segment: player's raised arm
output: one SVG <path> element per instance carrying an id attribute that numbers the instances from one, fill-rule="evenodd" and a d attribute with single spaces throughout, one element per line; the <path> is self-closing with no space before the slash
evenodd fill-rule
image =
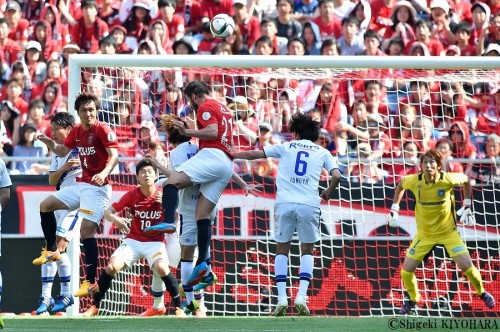
<path id="1" fill-rule="evenodd" d="M 218 133 L 218 125 L 215 123 L 207 125 L 205 128 L 199 129 L 188 129 L 184 127 L 184 123 L 178 121 L 174 121 L 173 124 L 176 129 L 178 129 L 180 134 L 190 137 L 194 137 L 203 140 L 213 140 L 217 139 Z"/>
<path id="2" fill-rule="evenodd" d="M 257 189 L 261 186 L 252 183 L 248 184 L 235 172 L 233 172 L 232 179 L 235 183 L 245 191 L 245 195 L 251 194 L 257 197 L 257 193 L 261 191 Z"/>
<path id="3" fill-rule="evenodd" d="M 128 226 L 128 221 L 126 218 L 118 217 L 117 212 L 113 206 L 110 206 L 109 208 L 105 210 L 104 214 L 104 218 L 109 221 L 113 223 L 122 233 L 129 234 L 130 230 Z"/>
<path id="4" fill-rule="evenodd" d="M 58 144 L 53 140 L 44 134 L 37 135 L 37 139 L 44 143 L 48 148 L 50 150 L 56 154 L 57 156 L 62 157 L 66 156 L 71 150 L 71 149 L 62 144 Z"/>
<path id="5" fill-rule="evenodd" d="M 234 158 L 236 159 L 251 160 L 266 158 L 267 157 L 264 152 L 263 150 L 253 150 L 251 151 L 247 151 L 241 152 L 234 154 Z"/>
<path id="6" fill-rule="evenodd" d="M 168 178 L 170 175 L 172 171 L 165 166 L 160 163 L 152 154 L 147 154 L 145 157 L 146 159 L 150 161 L 152 165 Z"/>
<path id="7" fill-rule="evenodd" d="M 109 159 L 104 168 L 100 173 L 96 174 L 92 177 L 92 180 L 95 185 L 101 186 L 105 184 L 106 179 L 118 163 L 118 152 L 117 148 L 106 148 L 106 151 L 109 157 Z"/>
<path id="8" fill-rule="evenodd" d="M 324 190 L 321 195 L 322 199 L 327 200 L 329 200 L 333 192 L 337 187 L 340 182 L 341 178 L 341 174 L 337 167 L 331 170 L 330 174 L 332 177 L 330 181 L 330 184 L 327 189 Z"/>
<path id="9" fill-rule="evenodd" d="M 387 218 L 388 225 L 392 227 L 396 227 L 398 224 L 398 220 L 400 207 L 399 205 L 404 195 L 405 191 L 405 190 L 402 185 L 402 184 L 404 180 L 403 178 L 398 185 L 396 189 L 394 194 L 393 203 L 391 207 L 391 210 Z"/>

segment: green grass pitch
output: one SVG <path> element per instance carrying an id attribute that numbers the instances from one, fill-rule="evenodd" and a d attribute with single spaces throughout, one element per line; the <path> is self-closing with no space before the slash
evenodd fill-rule
<path id="1" fill-rule="evenodd" d="M 197 331 L 202 332 L 225 331 L 285 331 L 290 332 L 315 331 L 333 331 L 337 332 L 350 331 L 356 332 L 371 331 L 412 331 L 416 328 L 403 328 L 389 329 L 389 320 L 394 319 L 406 319 L 412 322 L 419 322 L 424 323 L 430 320 L 426 318 L 362 317 L 262 317 L 258 318 L 236 317 L 211 317 L 203 319 L 188 318 L 180 319 L 173 317 L 157 317 L 149 318 L 114 316 L 110 317 L 79 318 L 57 317 L 15 317 L 3 317 L 5 325 L 5 331 L 21 331 L 25 332 L 34 331 L 58 331 L 85 332 L 94 331 L 125 332 L 132 331 L 136 332 L 157 331 Z M 430 319 L 437 322 L 436 328 L 420 329 L 424 331 L 450 331 L 451 328 L 442 328 L 439 319 Z M 451 329 L 453 331 L 468 331 L 468 329 Z M 496 322 L 500 327 L 500 319 Z"/>

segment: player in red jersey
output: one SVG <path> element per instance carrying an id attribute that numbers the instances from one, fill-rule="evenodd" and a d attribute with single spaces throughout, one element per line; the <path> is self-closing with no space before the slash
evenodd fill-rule
<path id="1" fill-rule="evenodd" d="M 55 142 L 44 134 L 37 136 L 52 152 L 61 157 L 65 157 L 73 148 L 78 148 L 79 157 L 82 170 L 82 177 L 77 179 L 78 185 L 64 188 L 43 200 L 40 205 L 41 226 L 45 236 L 46 244 L 46 250 L 39 259 L 42 263 L 57 260 L 62 256 L 56 247 L 56 220 L 53 211 L 60 210 L 67 210 L 71 211 L 79 208 L 79 214 L 83 218 L 80 233 L 85 252 L 87 279 L 83 281 L 75 296 L 85 296 L 94 291 L 97 287 L 95 280 L 98 262 L 98 249 L 95 237 L 96 230 L 109 203 L 111 195 L 111 186 L 108 182 L 108 176 L 117 164 L 118 160 L 117 141 L 116 136 L 109 126 L 97 120 L 98 110 L 100 102 L 96 96 L 82 93 L 76 98 L 75 107 L 80 118 L 81 122 L 73 127 L 62 145 Z"/>
<path id="2" fill-rule="evenodd" d="M 176 309 L 175 313 L 177 317 L 187 317 L 182 308 L 181 299 L 178 284 L 176 279 L 169 269 L 168 258 L 164 241 L 164 235 L 160 233 L 147 237 L 142 231 L 147 227 L 160 223 L 162 219 L 161 190 L 155 186 L 156 170 L 149 159 L 143 159 L 136 165 L 136 174 L 139 187 L 133 188 L 121 197 L 119 201 L 112 204 L 104 213 L 104 217 L 111 222 L 123 233 L 128 235 L 112 255 L 106 268 L 101 274 L 99 278 L 97 290 L 93 295 L 93 305 L 88 308 L 83 316 L 88 317 L 97 315 L 101 301 L 111 285 L 113 277 L 125 267 L 130 267 L 142 258 L 146 259 L 151 268 L 157 272 L 163 281 Z M 128 220 L 117 215 L 126 208 L 130 209 L 133 218 L 129 227 Z"/>
<path id="3" fill-rule="evenodd" d="M 217 203 L 223 190 L 227 185 L 232 176 L 233 170 L 233 157 L 230 151 L 232 144 L 232 119 L 230 111 L 224 106 L 215 100 L 209 97 L 209 90 L 207 85 L 201 81 L 195 80 L 188 83 L 184 90 L 184 94 L 192 108 L 197 112 L 197 129 L 186 129 L 182 121 L 173 121 L 174 126 L 180 134 L 189 137 L 199 138 L 199 149 L 195 156 L 189 159 L 171 173 L 163 188 L 164 223 L 146 230 L 146 232 L 164 231 L 168 233 L 175 232 L 175 213 L 178 203 L 178 190 L 199 184 L 201 195 L 196 206 L 196 218 L 198 230 L 197 240 L 199 252 L 197 261 L 192 273 L 187 282 L 187 286 L 193 286 L 203 279 L 208 270 L 205 259 L 211 240 L 211 214 Z"/>

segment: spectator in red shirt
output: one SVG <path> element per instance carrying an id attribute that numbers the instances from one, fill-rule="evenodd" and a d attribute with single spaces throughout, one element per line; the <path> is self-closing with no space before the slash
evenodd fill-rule
<path id="1" fill-rule="evenodd" d="M 1 111 L 0 116 L 5 126 L 7 138 L 11 141 L 7 142 L 3 142 L 3 150 L 7 155 L 12 156 L 13 152 L 13 148 L 18 144 L 20 137 L 21 119 L 20 112 L 9 100 L 4 100 L 1 104 Z"/>
<path id="2" fill-rule="evenodd" d="M 434 38 L 431 38 L 432 31 L 432 27 L 429 22 L 422 20 L 418 20 L 415 25 L 416 41 L 408 45 L 407 48 L 410 49 L 413 44 L 417 42 L 421 42 L 425 44 L 429 51 L 432 56 L 440 56 L 443 49 L 442 43 L 438 40 Z"/>
<path id="3" fill-rule="evenodd" d="M 175 0 L 159 0 L 158 3 L 159 15 L 159 19 L 163 20 L 166 24 L 168 28 L 169 37 L 173 44 L 173 42 L 180 39 L 184 37 L 185 31 L 185 24 L 184 17 L 175 13 L 176 9 L 176 4 Z"/>
<path id="4" fill-rule="evenodd" d="M 392 25 L 386 28 L 384 35 L 384 41 L 395 37 L 399 37 L 404 41 L 405 45 L 412 42 L 416 39 L 415 33 L 413 27 L 416 21 L 416 11 L 410 2 L 404 0 L 399 2 L 393 7 L 392 16 L 391 14 Z"/>
<path id="5" fill-rule="evenodd" d="M 17 42 L 12 40 L 8 37 L 10 30 L 7 20 L 4 18 L 0 18 L 0 57 L 5 60 L 6 63 L 10 66 L 15 62 L 22 58 L 21 48 Z"/>
<path id="6" fill-rule="evenodd" d="M 390 28 L 393 24 L 391 17 L 395 0 L 375 0 L 371 3 L 372 21 L 370 28 L 378 32 L 380 36 L 385 36 L 385 31 Z"/>
<path id="7" fill-rule="evenodd" d="M 320 15 L 312 19 L 312 23 L 313 22 L 318 25 L 321 35 L 321 41 L 328 39 L 337 39 L 341 37 L 341 31 L 342 29 L 341 22 L 334 14 L 335 5 L 333 0 L 320 0 L 319 5 L 319 11 Z"/>
<path id="8" fill-rule="evenodd" d="M 117 7 L 116 1 L 114 0 L 101 0 L 100 5 L 101 5 L 99 10 L 98 11 L 98 15 L 108 26 L 112 26 L 116 24 L 120 24 L 119 15 L 119 9 L 115 7 Z"/>
<path id="9" fill-rule="evenodd" d="M 133 51 L 125 41 L 127 33 L 126 29 L 122 26 L 120 25 L 116 25 L 110 29 L 110 35 L 115 39 L 116 43 L 116 54 L 131 54 Z"/>
<path id="10" fill-rule="evenodd" d="M 462 21 L 471 24 L 472 22 L 471 2 L 459 0 L 450 0 L 450 5 L 455 16 L 456 14 L 457 18 L 457 21 Z"/>
<path id="11" fill-rule="evenodd" d="M 47 21 L 43 20 L 39 20 L 36 24 L 34 30 L 34 35 L 32 39 L 40 44 L 42 49 L 41 55 L 41 60 L 46 61 L 59 58 L 60 49 L 57 42 L 53 40 L 52 27 Z"/>
<path id="12" fill-rule="evenodd" d="M 96 16 L 98 8 L 95 0 L 83 0 L 81 6 L 83 15 L 71 29 L 72 42 L 78 45 L 80 48 L 81 53 L 88 53 L 92 54 L 97 52 L 99 48 L 98 42 L 108 34 L 108 27 L 106 23 Z"/>
<path id="13" fill-rule="evenodd" d="M 156 50 L 156 54 L 173 54 L 172 46 L 174 42 L 169 39 L 168 30 L 166 23 L 162 19 L 157 19 L 152 22 L 149 30 L 149 34 L 148 38 L 155 44 Z"/>
<path id="14" fill-rule="evenodd" d="M 463 173 L 463 168 L 460 162 L 453 161 L 452 152 L 454 149 L 454 144 L 450 141 L 446 139 L 441 139 L 436 142 L 436 149 L 443 157 L 443 166 L 442 170 L 448 172 Z"/>
<path id="15" fill-rule="evenodd" d="M 381 37 L 373 30 L 369 30 L 364 33 L 363 38 L 365 49 L 364 51 L 358 54 L 359 55 L 380 56 L 385 56 L 386 54 L 380 50 Z"/>
<path id="16" fill-rule="evenodd" d="M 447 0 L 432 0 L 430 5 L 431 13 L 431 21 L 433 22 L 433 26 L 432 35 L 441 42 L 444 47 L 455 44 L 456 41 L 455 36 L 452 31 L 452 29 L 455 24 L 451 22 L 450 11 L 450 7 Z"/>
<path id="17" fill-rule="evenodd" d="M 48 22 L 52 29 L 52 40 L 57 44 L 57 50 L 61 50 L 63 46 L 71 41 L 71 38 L 67 24 L 61 23 L 61 19 L 60 14 L 56 6 L 52 5 L 48 5 L 43 8 L 41 15 L 41 19 L 42 19 Z"/>
<path id="18" fill-rule="evenodd" d="M 5 99 L 11 102 L 14 108 L 20 111 L 19 112 L 21 117 L 24 117 L 28 110 L 28 103 L 20 97 L 22 93 L 23 88 L 20 82 L 16 79 L 10 79 L 5 83 L 6 91 L 6 95 Z"/>
<path id="19" fill-rule="evenodd" d="M 141 0 L 134 2 L 132 9 L 127 18 L 123 23 L 123 25 L 127 31 L 127 36 L 136 38 L 137 42 L 143 40 L 147 38 L 149 32 L 149 28 L 152 21 L 152 18 L 150 13 L 151 9 L 149 4 L 147 0 Z"/>
<path id="20" fill-rule="evenodd" d="M 396 163 L 389 165 L 388 164 L 389 172 L 391 175 L 388 179 L 387 183 L 399 183 L 402 177 L 412 174 L 417 174 L 420 170 L 419 164 L 419 160 L 420 152 L 418 147 L 415 143 L 410 141 L 406 141 L 403 145 L 403 151 L 402 158 L 404 158 L 404 163 Z"/>
<path id="21" fill-rule="evenodd" d="M 489 20 L 491 13 L 490 8 L 485 4 L 481 2 L 477 1 L 471 8 L 473 21 L 472 28 L 471 38 L 469 42 L 471 45 L 476 46 L 478 43 L 480 37 L 483 30 L 487 28 L 489 24 Z"/>
<path id="22" fill-rule="evenodd" d="M 45 106 L 42 100 L 37 99 L 33 99 L 29 104 L 29 112 L 25 123 L 33 123 L 36 127 L 38 132 L 46 134 L 50 132 L 50 120 L 45 116 L 44 109 Z"/>
<path id="23" fill-rule="evenodd" d="M 473 56 L 477 55 L 475 46 L 470 45 L 471 29 L 470 25 L 464 22 L 463 22 L 456 25 L 453 30 L 456 40 L 456 45 L 460 51 L 459 56 Z"/>
<path id="24" fill-rule="evenodd" d="M 67 81 L 64 74 L 61 63 L 57 60 L 50 60 L 47 64 L 47 77 L 42 84 L 38 85 L 34 90 L 33 88 L 32 98 L 35 98 L 41 95 L 47 85 L 51 82 L 57 82 L 61 86 L 62 90 L 62 95 L 67 97 Z"/>
<path id="25" fill-rule="evenodd" d="M 45 5 L 46 1 L 38 0 L 31 0 L 29 1 L 24 1 L 22 8 L 22 17 L 29 21 L 30 25 L 31 26 L 35 24 L 40 18 L 41 11 Z"/>
<path id="26" fill-rule="evenodd" d="M 57 82 L 53 81 L 46 85 L 45 89 L 40 96 L 40 100 L 44 103 L 44 112 L 46 117 L 48 118 L 52 116 L 57 113 L 61 103 L 62 103 L 62 93 L 61 88 Z"/>
<path id="27" fill-rule="evenodd" d="M 392 150 L 390 137 L 383 131 L 385 128 L 384 123 L 382 117 L 378 114 L 369 114 L 367 118 L 368 122 L 368 132 L 370 137 L 368 141 L 373 151 L 368 157 L 373 160 L 382 157 L 391 157 Z"/>
<path id="28" fill-rule="evenodd" d="M 31 79 L 28 68 L 24 62 L 25 61 L 17 61 L 12 65 L 10 79 L 14 78 L 18 80 L 23 88 L 22 95 L 21 93 L 21 98 L 25 100 L 29 100 L 32 98 L 33 94 L 34 87 L 32 85 Z M 1 92 L 1 96 L 5 97 L 6 93 L 6 85 L 3 85 Z"/>
<path id="29" fill-rule="evenodd" d="M 495 44 L 500 45 L 500 13 L 498 13 L 492 18 L 490 26 L 483 29 L 478 40 L 477 45 L 477 55 L 483 55 L 484 51 L 489 45 L 493 45 Z"/>
<path id="30" fill-rule="evenodd" d="M 230 16 L 234 16 L 232 0 L 201 0 L 201 7 L 203 10 L 203 16 L 207 16 L 210 20 L 215 16 L 222 13 Z"/>
<path id="31" fill-rule="evenodd" d="M 453 157 L 458 159 L 463 158 L 467 158 L 470 160 L 476 159 L 477 155 L 477 150 L 473 143 L 470 142 L 470 135 L 469 128 L 466 122 L 462 121 L 455 121 L 451 126 L 449 132 L 449 136 L 454 146 L 452 153 Z M 467 163 L 462 163 L 462 167 L 466 168 L 465 174 L 469 174 L 472 168 L 472 163 L 471 162 Z"/>
<path id="32" fill-rule="evenodd" d="M 260 23 L 258 19 L 248 13 L 247 0 L 233 0 L 234 17 L 235 23 L 239 26 L 242 35 L 243 41 L 251 52 L 253 51 L 252 48 L 255 42 L 260 35 Z"/>
<path id="33" fill-rule="evenodd" d="M 18 42 L 21 48 L 25 46 L 28 40 L 29 25 L 30 25 L 28 20 L 21 18 L 21 8 L 17 1 L 10 1 L 7 5 L 4 14 L 8 22 L 10 29 L 9 38 Z"/>
<path id="34" fill-rule="evenodd" d="M 42 52 L 42 48 L 39 42 L 35 41 L 31 41 L 26 44 L 25 58 L 25 62 L 28 68 L 28 69 L 32 84 L 36 85 L 40 84 L 45 80 L 46 76 L 46 71 L 47 67 L 45 63 L 41 58 Z"/>
<path id="35" fill-rule="evenodd" d="M 434 147 L 435 145 L 435 141 L 433 137 L 433 123 L 430 118 L 422 117 L 418 117 L 413 123 L 411 132 L 412 134 L 410 139 L 414 141 L 414 142 L 419 148 L 421 152 L 425 152 Z"/>
<path id="36" fill-rule="evenodd" d="M 272 48 L 273 50 L 272 55 L 283 55 L 287 54 L 287 47 L 288 41 L 286 38 L 277 36 L 277 29 L 275 20 L 264 18 L 260 22 L 261 35 L 267 37 L 271 40 L 273 46 Z"/>
<path id="37" fill-rule="evenodd" d="M 201 28 L 203 22 L 208 21 L 208 14 L 201 10 L 201 4 L 196 0 L 176 0 L 176 7 L 175 12 L 180 15 L 184 18 L 185 26 L 185 33 L 187 34 L 191 33 L 195 34 L 199 32 Z"/>
<path id="38" fill-rule="evenodd" d="M 369 113 L 378 114 L 382 115 L 384 117 L 389 115 L 389 109 L 387 105 L 383 101 L 386 99 L 385 92 L 382 88 L 381 82 L 376 80 L 369 80 L 364 82 L 364 92 L 366 103 L 366 108 Z"/>
<path id="39" fill-rule="evenodd" d="M 349 15 L 350 17 L 354 17 L 359 23 L 360 21 L 359 28 L 359 32 L 360 34 L 364 34 L 369 28 L 371 19 L 371 8 L 370 4 L 366 1 L 362 0 L 357 3 L 357 4 L 352 10 Z"/>
<path id="40" fill-rule="evenodd" d="M 488 94 L 487 98 L 485 98 L 486 101 L 481 108 L 478 115 L 476 127 L 476 130 L 480 131 L 480 132 L 489 134 L 496 133 L 500 133 L 500 92 L 498 89 L 498 82 L 495 87 L 491 88 Z M 498 57 L 500 54 L 497 54 Z"/>
<path id="41" fill-rule="evenodd" d="M 203 37 L 198 46 L 198 54 L 204 54 L 206 55 L 211 54 L 212 49 L 221 41 L 220 38 L 215 38 L 212 34 L 210 30 L 210 23 L 206 21 L 203 25 L 201 30 L 202 32 Z"/>

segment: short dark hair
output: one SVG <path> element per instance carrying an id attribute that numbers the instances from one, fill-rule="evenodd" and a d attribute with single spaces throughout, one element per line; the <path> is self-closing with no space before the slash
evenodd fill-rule
<path id="1" fill-rule="evenodd" d="M 304 41 L 299 37 L 296 36 L 294 37 L 289 38 L 287 44 L 287 49 L 291 44 L 291 43 L 295 42 L 299 42 L 303 47 L 305 51 L 306 47 L 306 46 Z"/>
<path id="2" fill-rule="evenodd" d="M 369 80 L 364 82 L 364 87 L 365 91 L 370 85 L 375 84 L 379 86 L 381 89 L 382 87 L 382 85 L 380 81 L 376 80 Z"/>
<path id="3" fill-rule="evenodd" d="M 422 19 L 420 19 L 415 22 L 414 31 L 416 31 L 419 26 L 425 25 L 431 32 L 432 30 L 432 24 L 429 22 Z"/>
<path id="4" fill-rule="evenodd" d="M 154 169 L 156 169 L 155 168 L 152 163 L 149 159 L 141 159 L 136 166 L 136 174 L 137 176 L 142 168 L 150 166 Z"/>
<path id="5" fill-rule="evenodd" d="M 39 99 L 35 99 L 31 101 L 30 102 L 28 108 L 28 109 L 30 112 L 32 108 L 42 108 L 42 110 L 45 106 L 43 101 Z"/>
<path id="6" fill-rule="evenodd" d="M 73 115 L 67 112 L 61 112 L 57 113 L 53 116 L 52 117 L 50 121 L 51 124 L 56 124 L 64 128 L 73 127 L 74 127 L 75 123 L 75 119 Z"/>
<path id="7" fill-rule="evenodd" d="M 355 24 L 359 29 L 360 23 L 355 17 L 353 17 L 349 16 L 342 19 L 342 23 L 341 25 L 343 26 L 350 23 Z"/>
<path id="8" fill-rule="evenodd" d="M 442 169 L 443 163 L 443 158 L 439 152 L 435 149 L 430 149 L 421 155 L 420 160 L 420 164 L 422 164 L 425 157 L 427 157 L 431 158 L 436 161 L 437 165 L 438 165 L 438 169 Z"/>
<path id="9" fill-rule="evenodd" d="M 176 7 L 176 3 L 175 0 L 159 0 L 158 3 L 158 8 L 162 8 L 165 7 L 170 6 L 174 8 Z"/>
<path id="10" fill-rule="evenodd" d="M 453 142 L 447 139 L 443 138 L 441 139 L 439 139 L 435 144 L 436 149 L 440 144 L 447 144 L 452 152 L 454 148 L 454 146 Z"/>
<path id="11" fill-rule="evenodd" d="M 289 128 L 290 132 L 297 134 L 301 139 L 305 139 L 314 142 L 318 140 L 320 132 L 321 123 L 315 120 L 308 114 L 298 112 L 292 116 L 289 124 Z"/>
<path id="12" fill-rule="evenodd" d="M 320 0 L 318 3 L 318 7 L 321 7 L 323 4 L 331 2 L 332 3 L 334 3 L 334 0 Z"/>
<path id="13" fill-rule="evenodd" d="M 117 43 L 116 40 L 113 36 L 109 35 L 106 36 L 99 40 L 98 46 L 100 47 L 104 45 L 111 45 L 115 48 L 117 47 Z"/>
<path id="14" fill-rule="evenodd" d="M 274 48 L 273 42 L 272 41 L 269 37 L 265 36 L 261 36 L 256 40 L 254 45 L 257 46 L 257 44 L 261 43 L 265 43 L 266 44 L 272 48 Z"/>
<path id="15" fill-rule="evenodd" d="M 380 41 L 380 35 L 374 30 L 370 29 L 365 32 L 363 37 L 365 41 L 367 38 L 374 38 Z"/>
<path id="16" fill-rule="evenodd" d="M 320 50 L 320 53 L 321 55 L 326 47 L 335 46 L 337 50 L 337 51 L 340 55 L 340 46 L 336 40 L 334 39 L 325 39 L 322 43 Z"/>
<path id="17" fill-rule="evenodd" d="M 94 102 L 95 107 L 96 107 L 98 111 L 100 107 L 100 101 L 98 97 L 92 94 L 90 94 L 82 92 L 76 98 L 74 106 L 77 113 L 78 113 L 79 109 L 81 106 L 90 102 Z"/>
<path id="18" fill-rule="evenodd" d="M 190 82 L 185 86 L 184 91 L 184 95 L 189 97 L 192 93 L 193 94 L 199 98 L 210 94 L 209 89 L 206 83 L 202 81 L 198 80 L 194 80 Z"/>
<path id="19" fill-rule="evenodd" d="M 290 4 L 292 11 L 294 8 L 295 3 L 294 0 L 283 0 L 285 1 L 289 4 Z M 276 0 L 276 5 L 277 7 L 278 3 L 282 0 Z"/>

